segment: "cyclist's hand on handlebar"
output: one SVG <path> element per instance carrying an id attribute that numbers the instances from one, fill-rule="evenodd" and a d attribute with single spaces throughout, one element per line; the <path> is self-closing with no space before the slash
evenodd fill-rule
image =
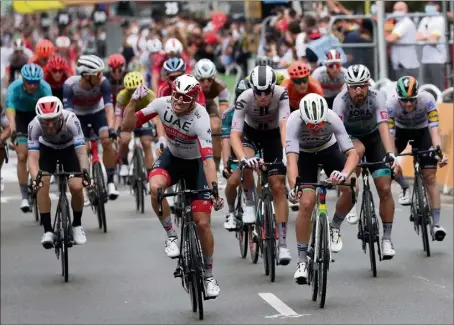
<path id="1" fill-rule="evenodd" d="M 93 185 L 93 181 L 90 176 L 87 170 L 85 169 L 83 169 L 82 172 L 83 173 L 82 178 L 83 186 L 86 187 L 91 186 Z"/>
<path id="2" fill-rule="evenodd" d="M 37 192 L 42 186 L 42 181 L 39 181 L 39 182 L 35 179 L 36 180 L 32 180 L 31 185 L 31 187 L 33 192 Z"/>
<path id="3" fill-rule="evenodd" d="M 397 159 L 394 153 L 390 152 L 389 151 L 386 155 L 384 159 L 385 162 L 389 164 L 394 173 L 397 174 L 399 170 L 399 164 Z"/>
<path id="4" fill-rule="evenodd" d="M 448 163 L 448 156 L 444 154 L 443 153 L 442 159 L 439 159 L 438 162 L 439 167 L 441 168 L 447 165 Z"/>
<path id="5" fill-rule="evenodd" d="M 335 185 L 345 182 L 347 180 L 348 176 L 346 173 L 335 170 L 334 170 L 331 174 L 329 178 L 330 181 Z"/>
<path id="6" fill-rule="evenodd" d="M 293 204 L 294 204 L 298 203 L 302 193 L 301 191 L 295 191 L 295 188 L 294 188 L 290 190 L 288 194 L 288 200 Z"/>
<path id="7" fill-rule="evenodd" d="M 259 168 L 261 163 L 261 159 L 257 157 L 253 157 L 251 158 L 243 158 L 241 161 L 241 162 L 243 165 L 253 169 L 257 169 Z"/>
<path id="8" fill-rule="evenodd" d="M 119 137 L 119 135 L 113 128 L 109 128 L 108 130 L 109 136 L 110 138 L 115 139 Z"/>
<path id="9" fill-rule="evenodd" d="M 233 172 L 234 171 L 230 168 L 226 167 L 225 166 L 222 172 L 223 177 L 226 179 L 228 179 L 231 175 Z"/>
<path id="10" fill-rule="evenodd" d="M 224 199 L 221 197 L 217 197 L 217 198 L 212 195 L 211 198 L 212 205 L 215 211 L 218 211 L 222 209 L 224 205 Z"/>

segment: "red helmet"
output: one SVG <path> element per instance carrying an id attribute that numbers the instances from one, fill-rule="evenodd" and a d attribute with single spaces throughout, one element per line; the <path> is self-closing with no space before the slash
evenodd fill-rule
<path id="1" fill-rule="evenodd" d="M 126 61 L 123 55 L 118 53 L 114 54 L 112 54 L 108 59 L 108 65 L 113 68 L 116 68 L 120 66 L 125 64 Z"/>
<path id="2" fill-rule="evenodd" d="M 63 58 L 59 56 L 55 56 L 50 59 L 49 60 L 47 64 L 47 69 L 50 70 L 63 70 L 67 69 L 68 66 L 68 62 Z"/>
<path id="3" fill-rule="evenodd" d="M 287 70 L 289 74 L 291 80 L 296 79 L 303 78 L 308 76 L 312 73 L 310 69 L 304 62 L 300 61 L 295 61 L 289 66 Z"/>
<path id="4" fill-rule="evenodd" d="M 36 55 L 40 58 L 49 58 L 53 56 L 55 52 L 55 48 L 53 44 L 50 40 L 44 39 L 42 39 L 37 43 L 35 51 Z"/>
<path id="5" fill-rule="evenodd" d="M 198 81 L 194 76 L 185 74 L 178 77 L 172 84 L 173 96 L 177 98 L 181 97 L 184 103 L 191 102 L 197 98 L 202 89 Z"/>

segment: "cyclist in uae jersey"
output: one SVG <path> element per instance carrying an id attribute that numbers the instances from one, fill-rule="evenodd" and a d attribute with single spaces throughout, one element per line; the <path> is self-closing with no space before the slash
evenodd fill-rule
<path id="1" fill-rule="evenodd" d="M 194 68 L 194 75 L 200 83 L 204 94 L 205 94 L 207 105 L 206 104 L 207 110 L 210 116 L 210 123 L 213 134 L 219 134 L 221 131 L 221 114 L 228 108 L 229 100 L 229 91 L 227 87 L 223 82 L 216 78 L 217 71 L 213 62 L 208 59 L 201 59 L 196 64 Z M 213 140 L 214 158 L 217 170 L 219 170 L 222 152 L 221 143 L 221 138 L 218 136 L 213 136 Z M 218 98 L 219 104 L 219 109 L 217 106 L 215 99 Z"/>
<path id="2" fill-rule="evenodd" d="M 118 130 L 122 122 L 124 110 L 130 101 L 132 95 L 136 89 L 141 84 L 145 84 L 145 80 L 143 76 L 140 72 L 129 72 L 124 79 L 124 84 L 125 88 L 117 95 L 117 103 L 115 111 L 115 130 Z M 143 128 L 138 128 L 134 130 L 134 135 L 140 138 L 140 140 L 144 154 L 144 164 L 147 170 L 147 175 L 151 172 L 153 164 L 152 141 L 154 133 L 153 123 L 149 122 L 149 123 L 144 124 Z M 121 168 L 120 166 L 120 176 L 125 177 L 129 175 L 129 164 L 128 160 L 129 146 L 131 139 L 131 132 L 121 132 L 119 147 Z M 156 97 L 152 90 L 147 89 L 147 95 L 137 102 L 136 107 L 136 111 L 139 111 L 149 105 Z M 163 139 L 160 141 L 166 143 Z"/>
<path id="3" fill-rule="evenodd" d="M 28 196 L 28 185 L 27 160 L 28 153 L 27 146 L 27 137 L 28 125 L 35 116 L 35 107 L 39 98 L 52 95 L 51 89 L 48 83 L 43 80 L 43 71 L 41 67 L 35 64 L 27 64 L 22 67 L 21 72 L 22 78 L 13 82 L 7 89 L 6 108 L 6 113 L 11 129 L 11 131 L 16 140 L 17 168 L 18 181 L 22 198 L 20 207 L 23 212 L 31 212 Z"/>
<path id="4" fill-rule="evenodd" d="M 320 84 L 317 80 L 310 76 L 310 68 L 304 62 L 300 61 L 295 61 L 289 66 L 288 71 L 290 78 L 284 81 L 281 85 L 287 89 L 289 98 L 290 108 L 292 112 L 298 109 L 300 100 L 306 95 L 310 93 L 315 93 L 323 96 L 323 91 Z"/>
<path id="5" fill-rule="evenodd" d="M 64 170 L 68 172 L 84 172 L 84 180 L 87 185 L 91 183 L 88 172 L 89 165 L 84 136 L 80 123 L 75 114 L 69 111 L 64 111 L 62 102 L 56 96 L 47 96 L 40 99 L 35 107 L 37 115 L 28 126 L 29 132 L 28 142 L 29 156 L 28 165 L 32 179 L 35 180 L 39 171 L 51 173 L 55 172 L 57 161 L 62 165 Z M 51 249 L 54 245 L 54 235 L 51 220 L 51 201 L 49 196 L 50 184 L 50 176 L 42 176 L 42 184 L 33 183 L 38 188 L 37 199 L 38 206 L 44 231 L 41 242 L 45 249 Z M 85 244 L 86 238 L 81 222 L 83 207 L 83 188 L 81 178 L 68 178 L 68 186 L 71 193 L 71 205 L 73 212 L 72 232 L 75 244 Z"/>
<path id="6" fill-rule="evenodd" d="M 324 62 L 324 66 L 319 67 L 313 71 L 312 76 L 315 79 L 319 82 L 323 90 L 323 95 L 327 102 L 330 109 L 332 109 L 334 100 L 337 95 L 342 89 L 344 86 L 344 78 L 346 71 L 346 69 L 342 67 L 342 59 L 341 55 L 339 51 L 332 49 L 334 50 L 329 50 L 325 57 Z"/>
<path id="7" fill-rule="evenodd" d="M 366 66 L 360 65 L 353 65 L 348 68 L 345 79 L 347 88 L 339 93 L 334 101 L 333 109 L 343 121 L 348 134 L 352 136 L 355 147 L 361 159 L 366 156 L 367 162 L 374 162 L 385 161 L 391 164 L 394 170 L 399 168 L 394 154 L 395 150 L 389 131 L 388 118 L 384 94 L 377 90 L 371 89 L 369 85 L 370 73 Z M 383 226 L 382 251 L 384 259 L 391 259 L 395 254 L 391 239 L 391 233 L 394 215 L 394 202 L 391 191 L 391 170 L 383 163 L 369 168 L 375 183 L 380 200 L 380 207 L 379 211 Z M 356 222 L 356 216 L 350 218 L 349 222 Z"/>
<path id="8" fill-rule="evenodd" d="M 116 108 L 116 104 L 117 96 L 120 91 L 124 89 L 124 77 L 128 72 L 125 67 L 126 61 L 122 54 L 116 53 L 109 56 L 108 61 L 109 71 L 105 72 L 104 75 L 109 82 L 111 86 L 111 90 L 113 98 L 113 104 Z"/>
<path id="9" fill-rule="evenodd" d="M 252 71 L 250 75 L 251 88 L 243 92 L 236 100 L 231 132 L 230 136 L 232 148 L 240 161 L 250 167 L 257 168 L 260 164 L 260 159 L 254 156 L 259 150 L 263 150 L 264 162 L 281 164 L 270 168 L 268 174 L 276 212 L 276 220 L 279 233 L 279 261 L 280 265 L 286 265 L 292 260 L 286 245 L 286 225 L 288 218 L 288 202 L 286 197 L 285 178 L 285 167 L 283 163 L 283 149 L 285 145 L 285 125 L 290 112 L 288 94 L 285 88 L 275 85 L 276 77 L 272 68 L 268 66 L 257 66 Z M 254 202 L 252 195 L 254 183 L 251 170 L 245 170 L 244 186 L 245 190 L 246 205 L 243 217 L 243 223 L 255 223 Z"/>
<path id="10" fill-rule="evenodd" d="M 177 234 L 172 224 L 168 203 L 164 199 L 162 215 L 158 215 L 157 193 L 159 188 L 165 189 L 183 178 L 188 189 L 199 189 L 211 187 L 213 183 L 217 183 L 217 175 L 212 157 L 211 132 L 209 125 L 209 117 L 204 107 L 195 102 L 196 94 L 202 90 L 195 77 L 188 75 L 183 75 L 175 80 L 172 96 L 158 98 L 146 107 L 134 114 L 136 102 L 146 94 L 146 89 L 142 84 L 137 88 L 125 110 L 122 130 L 129 131 L 158 116 L 164 125 L 168 146 L 155 163 L 149 179 L 151 190 L 152 205 L 162 224 L 168 236 L 165 245 L 165 253 L 172 258 L 178 257 L 180 253 L 177 241 Z M 213 257 L 214 239 L 210 227 L 210 221 L 211 206 L 209 194 L 200 194 L 193 197 L 192 206 L 193 217 L 197 226 L 205 263 L 205 284 L 207 296 L 214 298 L 219 295 L 220 289 L 213 275 Z M 222 208 L 223 202 L 222 198 L 215 198 L 211 197 L 216 209 Z"/>
<path id="11" fill-rule="evenodd" d="M 395 145 L 398 153 L 402 152 L 407 146 L 409 141 L 413 139 L 413 147 L 423 150 L 427 150 L 434 146 L 441 146 L 441 138 L 439 132 L 439 117 L 436 105 L 436 100 L 430 93 L 423 91 L 418 91 L 418 81 L 412 76 L 404 76 L 397 81 L 396 94 L 388 101 L 387 106 L 390 118 L 389 121 L 391 134 L 395 139 Z M 421 158 L 421 165 L 425 186 L 426 186 L 433 220 L 433 231 L 435 239 L 439 241 L 443 240 L 446 234 L 446 230 L 440 225 L 440 210 L 441 206 L 440 191 L 436 179 L 437 164 L 442 167 L 448 164 L 448 157 L 443 154 L 443 159 L 437 163 L 437 160 L 431 156 Z M 399 203 L 409 205 L 411 202 L 409 195 L 408 184 L 403 184 L 403 193 L 399 198 Z"/>
<path id="12" fill-rule="evenodd" d="M 300 202 L 301 206 L 298 213 L 297 220 L 301 228 L 296 227 L 297 247 L 299 259 L 294 277 L 298 284 L 305 284 L 307 280 L 307 255 L 312 223 L 311 219 L 316 199 L 316 194 L 314 188 L 308 187 L 304 189 L 299 199 L 295 190 L 296 179 L 299 175 L 303 183 L 316 183 L 318 176 L 318 167 L 321 163 L 326 174 L 330 176 L 330 180 L 335 184 L 346 181 L 356 168 L 359 158 L 340 118 L 329 108 L 325 99 L 317 94 L 308 94 L 300 102 L 299 110 L 292 112 L 287 122 L 286 150 L 287 158 L 287 174 L 290 188 L 289 199 L 295 203 Z M 342 249 L 342 240 L 339 232 L 340 224 L 352 207 L 351 190 L 345 187 L 340 187 L 341 193 L 336 205 L 336 211 L 332 219 L 330 229 L 331 251 L 337 253 Z"/>
<path id="13" fill-rule="evenodd" d="M 77 62 L 77 68 L 81 75 L 72 77 L 65 81 L 63 95 L 65 108 L 74 112 L 80 121 L 83 133 L 86 137 L 90 137 L 90 124 L 94 133 L 101 137 L 101 142 L 103 149 L 103 162 L 106 168 L 107 176 L 107 184 L 108 195 L 111 200 L 115 200 L 119 194 L 114 183 L 114 177 L 116 162 L 116 154 L 113 148 L 111 137 L 115 134 L 114 129 L 114 113 L 112 101 L 111 85 L 107 79 L 103 76 L 104 62 L 96 56 L 92 55 L 82 55 Z"/>

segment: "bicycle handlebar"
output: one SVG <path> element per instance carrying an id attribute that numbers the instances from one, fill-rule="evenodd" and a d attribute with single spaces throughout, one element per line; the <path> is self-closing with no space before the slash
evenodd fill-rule
<path id="1" fill-rule="evenodd" d="M 301 176 L 297 176 L 295 184 L 295 192 L 297 193 L 302 191 L 301 187 L 307 186 L 311 186 L 317 188 L 332 189 L 338 186 L 342 186 L 349 187 L 353 190 L 351 191 L 352 195 L 352 204 L 356 204 L 356 178 L 351 178 L 349 183 L 344 182 L 339 184 L 334 184 L 329 181 L 329 179 L 322 181 L 318 183 L 305 183 L 301 182 L 300 177 Z"/>
<path id="2" fill-rule="evenodd" d="M 383 164 L 387 164 L 387 162 L 383 161 L 380 161 L 376 162 L 366 162 L 360 163 L 356 166 L 358 167 L 363 168 L 365 168 L 378 165 Z"/>
<path id="3" fill-rule="evenodd" d="M 443 158 L 443 154 L 440 146 L 435 147 L 437 148 L 433 148 L 426 150 L 418 150 L 417 148 L 413 149 L 412 147 L 412 151 L 407 153 L 402 153 L 397 156 L 420 156 L 426 154 L 434 153 L 441 159 Z"/>

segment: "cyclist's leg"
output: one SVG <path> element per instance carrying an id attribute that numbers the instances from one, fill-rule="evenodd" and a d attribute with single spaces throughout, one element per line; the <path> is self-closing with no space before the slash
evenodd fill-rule
<path id="1" fill-rule="evenodd" d="M 369 170 L 372 175 L 378 194 L 380 200 L 379 211 L 383 226 L 383 234 L 382 238 L 383 244 L 383 255 L 385 259 L 391 258 L 395 255 L 395 251 L 392 245 L 391 236 L 395 207 L 394 201 L 391 190 L 391 169 L 383 163 L 381 164 L 369 167 Z M 364 138 L 364 143 L 366 148 L 365 155 L 368 162 L 375 162 L 382 161 L 385 155 L 385 151 L 378 131 L 376 131 Z"/>
<path id="2" fill-rule="evenodd" d="M 402 191 L 399 195 L 399 199 L 398 200 L 401 205 L 409 205 L 411 200 L 410 197 L 409 184 L 405 179 L 402 173 L 398 173 L 400 174 L 394 176 L 394 180 L 401 186 Z M 408 130 L 401 129 L 396 127 L 395 144 L 396 149 L 397 153 L 401 153 L 407 146 L 409 138 Z M 398 159 L 402 157 L 397 157 Z"/>
<path id="3" fill-rule="evenodd" d="M 106 169 L 107 177 L 107 185 L 108 195 L 111 200 L 115 200 L 119 194 L 114 183 L 114 179 L 116 163 L 116 153 L 112 145 L 113 141 L 109 138 L 108 125 L 105 110 L 102 110 L 98 112 L 90 115 L 91 117 L 91 123 L 95 132 L 97 132 L 100 137 L 104 137 L 101 142 L 103 149 L 103 163 Z"/>
<path id="4" fill-rule="evenodd" d="M 28 180 L 27 161 L 28 153 L 27 140 L 26 136 L 21 136 L 16 138 L 17 146 L 16 144 L 17 164 L 17 173 L 19 184 L 22 200 L 21 205 L 21 209 L 25 212 L 29 211 L 30 208 L 28 200 Z M 16 133 L 28 134 L 28 124 L 32 121 L 35 116 L 35 112 L 18 112 L 17 110 L 15 119 L 16 121 Z"/>
<path id="5" fill-rule="evenodd" d="M 219 295 L 219 287 L 217 282 L 213 276 L 213 265 L 214 237 L 210 226 L 211 206 L 210 193 L 204 193 L 194 196 L 192 199 L 192 207 L 193 219 L 197 226 L 197 230 L 204 258 L 205 266 L 205 283 L 207 296 L 211 297 L 215 297 Z M 203 163 L 201 159 L 186 161 L 186 165 L 184 169 L 184 177 L 187 187 L 191 189 L 203 189 L 208 187 L 203 167 Z"/>
<path id="6" fill-rule="evenodd" d="M 128 162 L 129 144 L 131 140 L 131 132 L 126 132 L 122 131 L 120 135 L 119 147 L 120 159 L 120 165 L 121 163 L 120 172 L 120 176 L 124 176 L 125 177 L 129 175 Z"/>
<path id="7" fill-rule="evenodd" d="M 234 214 L 235 210 L 235 201 L 237 197 L 237 189 L 240 183 L 240 175 L 239 164 L 232 164 L 231 168 L 233 171 L 227 180 L 227 182 L 225 190 L 225 194 L 226 200 L 228 207 L 228 213 L 225 220 L 224 227 L 229 230 L 236 228 L 236 218 Z M 229 159 L 235 160 L 236 158 L 233 154 Z"/>
<path id="8" fill-rule="evenodd" d="M 298 258 L 297 268 L 293 278 L 299 283 L 305 284 L 308 275 L 307 268 L 307 253 L 310 240 L 312 226 L 311 222 L 312 214 L 315 205 L 316 195 L 314 188 L 308 187 L 303 189 L 299 202 L 299 210 L 297 215 L 295 228 L 297 245 Z M 310 183 L 317 183 L 318 163 L 317 157 L 311 153 L 300 152 L 298 160 L 298 169 L 301 182 Z"/>
<path id="9" fill-rule="evenodd" d="M 49 196 L 50 184 L 50 177 L 46 176 L 47 177 L 42 177 L 42 184 L 41 188 L 37 191 L 37 202 L 38 208 L 40 212 L 40 219 L 44 229 L 44 234 L 42 238 L 41 243 L 46 249 L 53 248 L 53 230 L 51 218 L 51 201 Z M 58 157 L 58 151 L 44 145 L 40 143 L 39 156 L 39 170 L 46 172 L 51 173 L 55 172 L 56 164 Z"/>
<path id="10" fill-rule="evenodd" d="M 351 137 L 356 151 L 357 151 L 359 157 L 359 161 L 361 161 L 362 157 L 364 156 L 365 148 L 364 144 L 361 141 L 354 137 Z M 355 224 L 358 222 L 358 216 L 356 212 L 356 204 L 355 204 L 350 211 L 347 216 L 348 223 Z M 359 177 L 361 169 L 359 168 L 360 167 L 356 168 L 355 174 Z M 357 181 L 356 188 L 356 193 L 358 193 L 359 185 Z"/>
<path id="11" fill-rule="evenodd" d="M 157 199 L 158 189 L 162 187 L 162 194 L 170 186 L 178 182 L 181 174 L 180 169 L 185 162 L 173 156 L 168 147 L 156 161 L 151 172 L 149 174 L 149 181 L 150 187 L 152 208 L 158 217 L 166 233 L 168 238 L 165 243 L 165 252 L 170 258 L 178 257 L 180 253 L 177 241 L 178 236 L 173 226 L 171 218 L 171 211 L 166 197 L 162 201 L 162 216 L 159 215 L 159 207 Z"/>
<path id="12" fill-rule="evenodd" d="M 144 153 L 144 164 L 146 168 L 147 172 L 147 174 L 152 171 L 154 159 L 152 151 L 152 141 L 153 131 L 151 130 L 142 130 L 140 134 L 140 140 Z"/>
<path id="13" fill-rule="evenodd" d="M 421 158 L 421 165 L 425 186 L 426 186 L 429 203 L 431 209 L 433 221 L 434 233 L 436 240 L 442 241 L 446 235 L 446 232 L 444 228 L 440 226 L 441 195 L 436 179 L 437 161 L 435 158 L 427 157 Z M 415 140 L 417 140 L 415 143 L 420 150 L 429 150 L 432 146 L 432 139 L 428 128 L 415 132 Z"/>
<path id="14" fill-rule="evenodd" d="M 73 220 L 72 224 L 73 228 L 73 239 L 75 244 L 81 245 L 86 243 L 86 238 L 85 233 L 82 226 L 81 220 L 84 204 L 84 198 L 83 191 L 82 178 L 76 177 L 78 178 L 68 178 L 68 185 L 71 195 L 71 204 L 73 215 Z M 80 172 L 81 170 L 78 157 L 75 150 L 73 146 L 60 150 L 59 151 L 60 161 L 63 165 L 64 171 L 76 172 Z"/>
<path id="15" fill-rule="evenodd" d="M 242 186 L 246 204 L 243 216 L 243 223 L 255 223 L 256 219 L 255 205 L 254 196 L 254 185 L 253 169 L 245 168 L 243 174 L 244 178 Z M 257 143 L 254 138 L 253 130 L 249 127 L 245 126 L 243 133 L 243 147 L 246 157 L 250 158 L 255 156 L 258 150 Z"/>
<path id="16" fill-rule="evenodd" d="M 210 116 L 210 122 L 211 130 L 212 134 L 221 134 L 221 125 L 222 123 L 220 114 L 217 106 L 214 100 L 210 103 L 207 103 L 207 110 Z M 216 170 L 219 171 L 219 165 L 220 165 L 222 149 L 221 144 L 221 136 L 216 136 L 212 137 L 213 147 L 213 155 L 216 166 Z"/>

